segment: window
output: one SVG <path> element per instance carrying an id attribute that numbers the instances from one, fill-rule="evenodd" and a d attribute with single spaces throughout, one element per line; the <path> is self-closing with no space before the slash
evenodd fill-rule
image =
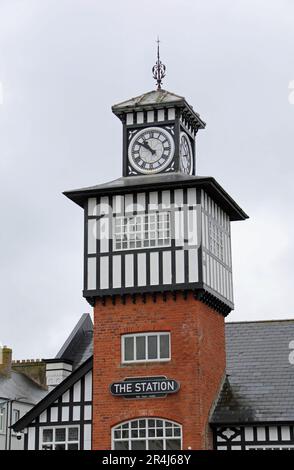
<path id="1" fill-rule="evenodd" d="M 182 446 L 182 427 L 174 422 L 155 418 L 146 418 L 128 421 L 117 426 L 112 429 L 112 450 L 181 450 Z"/>
<path id="2" fill-rule="evenodd" d="M 20 418 L 20 410 L 16 409 L 13 409 L 12 424 L 16 423 Z M 15 433 L 13 430 L 12 432 L 15 434 Z"/>
<path id="3" fill-rule="evenodd" d="M 43 428 L 42 433 L 42 450 L 79 450 L 79 427 L 56 427 L 54 428 Z"/>
<path id="4" fill-rule="evenodd" d="M 0 433 L 3 433 L 4 432 L 5 422 L 5 409 L 4 407 L 0 407 Z"/>
<path id="5" fill-rule="evenodd" d="M 130 334 L 122 336 L 122 362 L 124 363 L 145 361 L 163 361 L 170 360 L 170 333 L 165 333 L 152 332 L 150 333 Z"/>
<path id="6" fill-rule="evenodd" d="M 224 260 L 224 241 L 223 232 L 222 230 L 217 224 L 210 220 L 209 223 L 209 249 L 212 254 L 213 254 L 222 261 Z"/>
<path id="7" fill-rule="evenodd" d="M 136 249 L 169 246 L 171 241 L 170 226 L 170 212 L 157 212 L 150 214 L 145 214 L 123 217 L 116 217 L 114 220 L 114 250 Z"/>
<path id="8" fill-rule="evenodd" d="M 13 420 L 12 424 L 16 423 L 20 418 L 20 411 L 16 409 L 13 409 Z"/>

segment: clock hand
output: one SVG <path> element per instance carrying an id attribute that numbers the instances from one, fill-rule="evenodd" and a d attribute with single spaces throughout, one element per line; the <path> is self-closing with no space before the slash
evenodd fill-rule
<path id="1" fill-rule="evenodd" d="M 138 142 L 139 145 L 142 146 L 148 150 L 153 154 L 151 155 L 155 155 L 156 153 L 156 151 L 151 148 L 149 144 L 145 141 L 142 143 Z"/>

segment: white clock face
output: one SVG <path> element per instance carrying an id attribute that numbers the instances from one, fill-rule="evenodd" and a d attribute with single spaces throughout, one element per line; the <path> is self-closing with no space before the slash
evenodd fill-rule
<path id="1" fill-rule="evenodd" d="M 192 174 L 193 168 L 193 160 L 192 147 L 189 139 L 187 135 L 183 131 L 180 135 L 180 171 L 181 171 L 186 174 Z"/>
<path id="2" fill-rule="evenodd" d="M 174 155 L 174 141 L 170 133 L 164 129 L 156 127 L 149 127 L 151 128 L 146 128 L 136 133 L 129 145 L 128 155 L 129 161 L 133 168 L 139 172 L 145 174 L 152 174 L 157 173 L 165 169 L 170 163 Z"/>

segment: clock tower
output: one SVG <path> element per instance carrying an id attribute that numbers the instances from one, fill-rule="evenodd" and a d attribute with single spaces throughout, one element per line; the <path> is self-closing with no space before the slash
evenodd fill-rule
<path id="1" fill-rule="evenodd" d="M 113 111 L 123 124 L 122 177 L 107 183 L 65 192 L 66 196 L 83 208 L 85 224 L 84 269 L 84 296 L 94 308 L 93 428 L 92 443 L 94 449 L 144 449 L 149 450 L 190 449 L 207 449 L 212 447 L 209 418 L 225 377 L 225 351 L 224 318 L 233 308 L 233 295 L 230 224 L 234 221 L 247 219 L 245 213 L 213 177 L 201 177 L 196 172 L 195 140 L 199 129 L 205 129 L 205 123 L 183 97 L 162 89 L 165 67 L 160 60 L 158 48 L 157 62 L 152 71 L 157 83 L 157 89 L 112 106 Z"/>

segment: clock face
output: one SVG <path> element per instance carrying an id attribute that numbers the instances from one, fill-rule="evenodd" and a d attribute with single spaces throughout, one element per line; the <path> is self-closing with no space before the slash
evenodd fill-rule
<path id="1" fill-rule="evenodd" d="M 136 133 L 129 145 L 128 155 L 129 161 L 133 168 L 139 172 L 145 174 L 152 174 L 157 173 L 165 169 L 171 161 L 174 155 L 174 142 L 170 133 L 164 129 L 156 127 L 149 127 L 151 128 L 146 128 Z"/>
<path id="2" fill-rule="evenodd" d="M 193 168 L 193 160 L 192 147 L 189 139 L 187 135 L 183 131 L 180 135 L 180 169 L 183 173 L 188 174 L 192 174 Z"/>

